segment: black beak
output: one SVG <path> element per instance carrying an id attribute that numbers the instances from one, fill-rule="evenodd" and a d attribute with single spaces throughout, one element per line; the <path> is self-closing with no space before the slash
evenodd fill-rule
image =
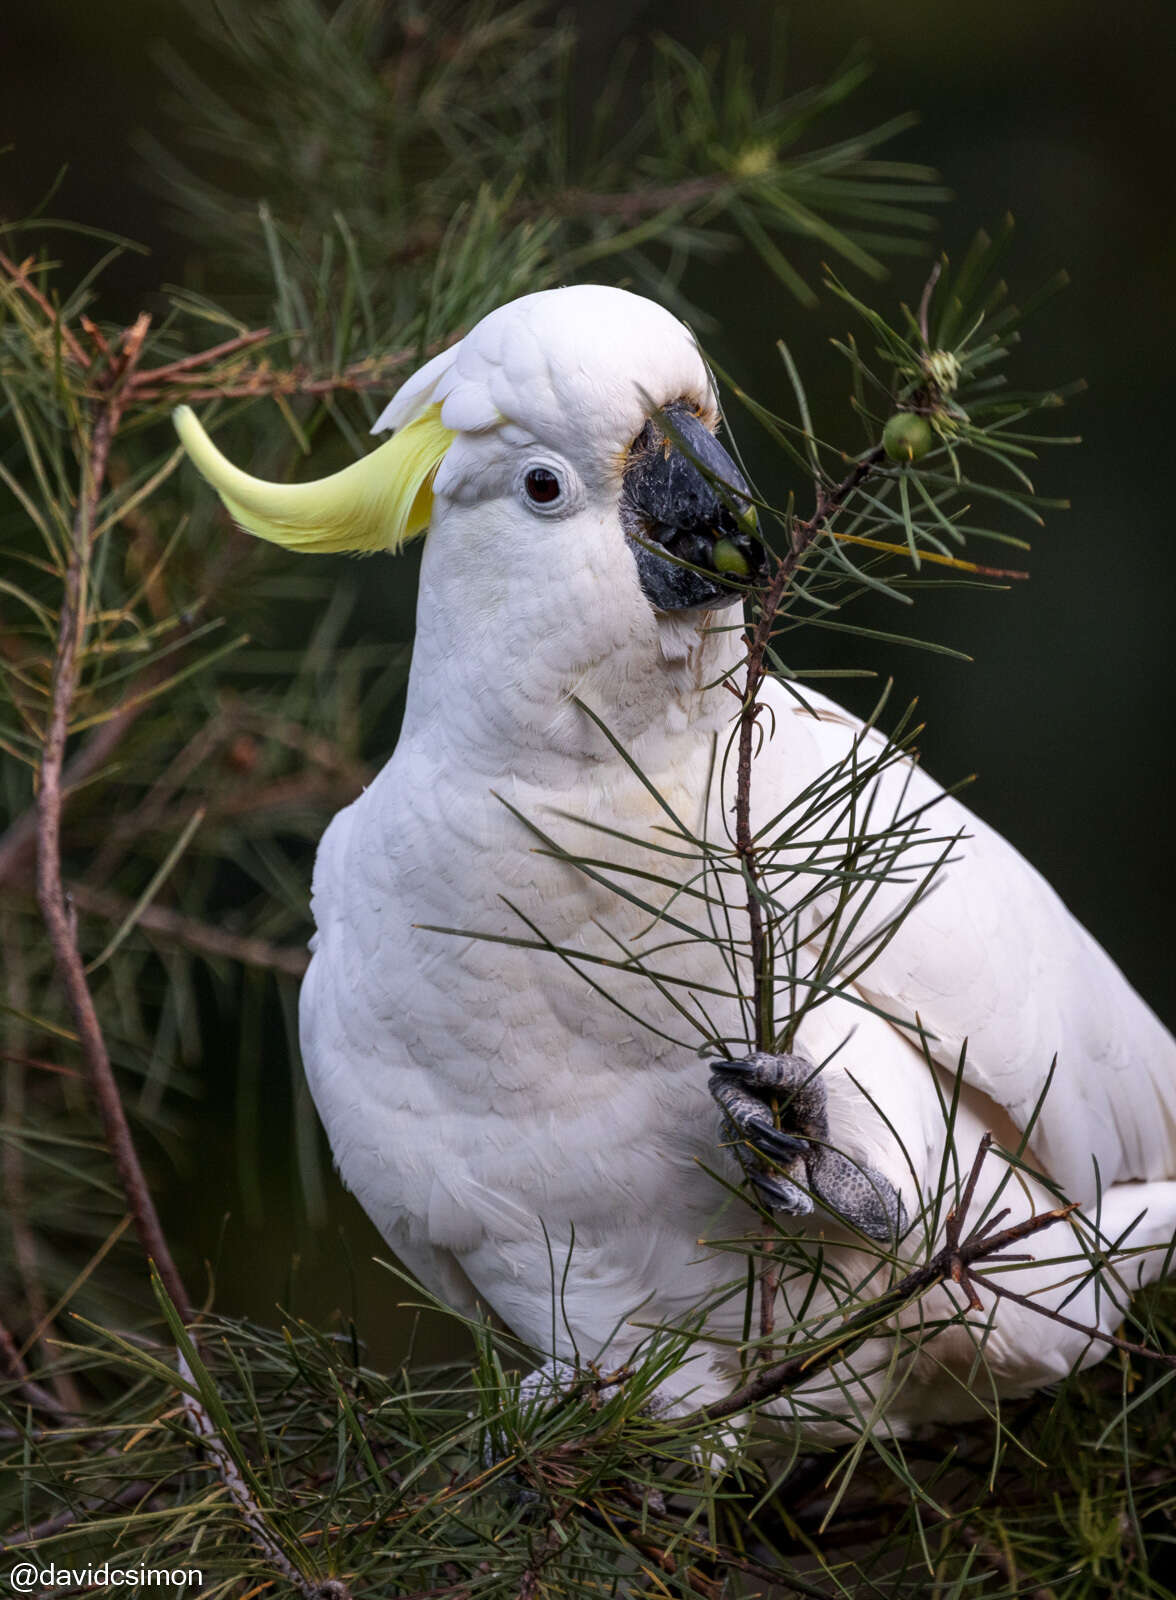
<path id="1" fill-rule="evenodd" d="M 678 402 L 664 409 L 665 429 L 651 419 L 633 445 L 623 482 L 621 520 L 633 551 L 643 591 L 655 609 L 663 611 L 722 606 L 734 602 L 763 572 L 763 548 L 739 521 L 751 508 L 747 483 L 722 445 L 686 404 Z"/>

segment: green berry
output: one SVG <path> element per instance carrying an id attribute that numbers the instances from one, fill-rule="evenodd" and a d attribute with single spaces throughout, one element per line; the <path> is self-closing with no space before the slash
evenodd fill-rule
<path id="1" fill-rule="evenodd" d="M 891 416 L 885 426 L 882 437 L 882 443 L 885 453 L 890 460 L 897 462 L 912 462 L 920 459 L 932 449 L 935 443 L 935 433 L 929 421 L 924 417 L 912 412 L 898 412 Z"/>
<path id="2" fill-rule="evenodd" d="M 751 567 L 745 555 L 732 540 L 724 538 L 717 540 L 711 553 L 712 563 L 716 571 L 734 576 L 746 577 L 750 575 Z"/>

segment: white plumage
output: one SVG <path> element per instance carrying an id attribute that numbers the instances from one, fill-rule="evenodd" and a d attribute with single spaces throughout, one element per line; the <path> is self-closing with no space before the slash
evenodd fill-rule
<path id="1" fill-rule="evenodd" d="M 653 610 L 617 512 L 627 452 L 653 409 L 684 399 L 713 427 L 718 418 L 708 373 L 686 328 L 649 300 L 587 286 L 525 297 L 492 314 L 403 386 L 376 427 L 401 429 L 433 414 L 452 436 L 435 474 L 406 714 L 397 750 L 369 789 L 330 824 L 314 872 L 315 951 L 301 997 L 305 1067 L 340 1170 L 394 1250 L 441 1298 L 470 1311 L 480 1300 L 541 1352 L 621 1360 L 653 1323 L 676 1323 L 739 1267 L 699 1241 L 746 1230 L 753 1218 L 701 1169 L 739 1173 L 680 1016 L 639 976 L 601 975 L 643 1028 L 552 954 L 425 931 L 422 924 L 526 937 L 507 899 L 556 945 L 608 955 L 639 937 L 647 915 L 546 854 L 502 800 L 571 849 L 665 872 L 670 861 L 570 821 L 571 816 L 665 843 L 657 803 L 573 699 L 589 704 L 684 820 L 713 840 L 724 837 L 719 795 L 702 815 L 712 740 L 729 738 L 734 701 L 709 685 L 742 653 L 730 612 Z M 1028 1155 L 1114 1240 L 1138 1217 L 1130 1244 L 1164 1244 L 1176 1225 L 1176 1046 L 1124 977 L 1017 852 L 953 799 L 941 798 L 929 820 L 933 833 L 963 835 L 936 890 L 914 910 L 857 987 L 890 1015 L 921 1018 L 941 1082 L 908 1033 L 846 999 L 826 1002 L 807 1018 L 797 1045 L 824 1069 L 832 1143 L 890 1178 L 912 1218 L 938 1182 L 945 1135 L 941 1101 L 967 1040 L 966 1086 L 956 1129 L 958 1159 L 967 1166 L 984 1128 L 1013 1148 L 1058 1060 Z M 858 1355 L 850 1398 L 826 1377 L 779 1403 L 814 1431 L 833 1432 L 850 1405 L 896 1429 L 953 1415 L 1055 1379 L 1102 1349 L 1007 1302 L 994 1312 L 981 1369 L 974 1356 L 987 1311 L 890 1366 L 885 1339 Z M 861 725 L 822 696 L 806 693 L 807 707 L 769 685 L 775 728 L 754 773 L 759 816 L 766 819 L 848 753 Z M 680 1403 L 715 1399 L 732 1385 L 730 1346 L 703 1343 L 670 1387 Z M 1004 1281 L 1060 1308 L 1080 1268 L 1029 1263 Z M 879 779 L 881 806 L 931 801 L 938 785 L 904 760 Z M 658 959 L 696 983 L 724 982 L 714 949 L 701 943 Z M 1084 1287 L 1066 1313 L 1113 1331 L 1123 1297 Z M 1004 1195 L 1015 1220 L 1053 1199 L 1022 1177 Z M 711 1316 L 711 1331 L 737 1340 L 744 1310 L 736 1295 Z M 563 491 L 553 506 L 528 499 L 527 473 L 551 471 Z M 1162 1250 L 1134 1259 L 1119 1279 L 1131 1289 L 1160 1270 Z M 819 1216 L 814 1222 L 850 1263 L 859 1247 L 846 1228 Z M 938 1289 L 907 1320 L 943 1315 L 956 1290 Z M 783 1289 L 777 1327 L 784 1337 L 804 1281 Z M 1047 1234 L 1038 1254 L 1061 1257 L 1074 1246 Z M 893 886 L 873 911 L 881 919 L 908 889 Z M 981 1205 L 1003 1170 L 991 1160 L 981 1183 Z M 561 1316 L 552 1291 L 571 1250 Z M 702 920 L 683 897 L 674 914 Z"/>

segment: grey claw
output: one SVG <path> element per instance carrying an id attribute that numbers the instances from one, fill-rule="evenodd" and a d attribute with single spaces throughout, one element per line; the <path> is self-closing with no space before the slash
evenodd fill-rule
<path id="1" fill-rule="evenodd" d="M 753 1123 L 745 1130 L 745 1135 L 760 1150 L 789 1163 L 809 1151 L 810 1147 L 807 1141 L 777 1128 L 770 1124 Z"/>
<path id="2" fill-rule="evenodd" d="M 724 1060 L 716 1070 L 742 1075 L 757 1083 L 760 1081 L 760 1069 L 752 1058 Z"/>
<path id="3" fill-rule="evenodd" d="M 819 1083 L 813 1063 L 803 1056 L 755 1053 L 746 1058 L 716 1063 L 710 1081 L 710 1092 L 742 1137 L 770 1162 L 791 1165 L 808 1154 L 809 1136 L 821 1141 L 827 1137 L 823 1086 Z M 777 1101 L 784 1101 L 782 1108 L 790 1128 L 776 1127 Z"/>
<path id="4" fill-rule="evenodd" d="M 810 1196 L 782 1175 L 756 1172 L 751 1174 L 751 1182 L 769 1210 L 797 1216 L 812 1214 L 814 1207 Z"/>
<path id="5" fill-rule="evenodd" d="M 810 1148 L 805 1140 L 775 1127 L 771 1111 L 760 1097 L 746 1088 L 736 1075 L 728 1075 L 725 1064 L 713 1072 L 709 1085 L 711 1093 L 726 1117 L 741 1137 L 754 1147 L 757 1152 L 774 1162 L 791 1163 Z"/>
<path id="6" fill-rule="evenodd" d="M 895 1241 L 907 1230 L 908 1220 L 896 1187 L 878 1170 L 854 1162 L 830 1147 L 824 1085 L 814 1064 L 802 1056 L 757 1052 L 745 1058 L 716 1063 L 710 1081 L 710 1092 L 731 1124 L 761 1158 L 789 1172 L 751 1170 L 747 1173 L 770 1209 L 803 1216 L 813 1211 L 813 1199 L 792 1180 L 806 1181 L 809 1192 L 833 1213 L 868 1237 L 882 1242 Z M 777 1101 L 789 1128 L 781 1129 L 774 1126 Z"/>

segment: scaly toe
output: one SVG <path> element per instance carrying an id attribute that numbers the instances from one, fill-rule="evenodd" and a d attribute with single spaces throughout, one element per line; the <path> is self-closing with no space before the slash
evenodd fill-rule
<path id="1" fill-rule="evenodd" d="M 760 1199 L 769 1210 L 790 1215 L 801 1216 L 811 1214 L 814 1209 L 813 1201 L 804 1191 L 780 1174 L 751 1173 L 751 1181 Z"/>
<path id="2" fill-rule="evenodd" d="M 886 1176 L 873 1167 L 853 1162 L 838 1152 L 828 1149 L 814 1150 L 807 1165 L 813 1192 L 829 1210 L 852 1225 L 869 1238 L 882 1242 L 894 1242 L 906 1232 L 908 1224 L 904 1205 L 898 1191 Z"/>
<path id="3" fill-rule="evenodd" d="M 746 1087 L 771 1094 L 790 1093 L 815 1081 L 816 1068 L 808 1058 L 800 1055 L 777 1055 L 764 1052 L 757 1052 L 747 1057 L 715 1064 L 718 1069 L 737 1074 L 744 1080 Z"/>
<path id="4" fill-rule="evenodd" d="M 713 1071 L 709 1085 L 711 1094 L 734 1129 L 761 1155 L 774 1162 L 790 1163 L 809 1149 L 807 1141 L 776 1127 L 770 1109 L 759 1096 L 748 1090 L 737 1074 L 728 1074 L 725 1064 Z"/>

